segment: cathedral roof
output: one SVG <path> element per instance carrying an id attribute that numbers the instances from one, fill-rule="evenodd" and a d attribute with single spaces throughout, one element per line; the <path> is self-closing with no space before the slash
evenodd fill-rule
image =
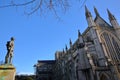
<path id="1" fill-rule="evenodd" d="M 101 27 L 112 27 L 110 24 L 105 21 L 102 17 L 98 16 L 96 16 L 94 20 L 95 23 Z"/>

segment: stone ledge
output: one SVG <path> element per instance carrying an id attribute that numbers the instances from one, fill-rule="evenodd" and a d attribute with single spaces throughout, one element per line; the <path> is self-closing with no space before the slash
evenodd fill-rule
<path id="1" fill-rule="evenodd" d="M 0 65 L 0 69 L 14 69 L 16 68 L 12 65 L 8 64 L 2 64 L 4 65 Z"/>

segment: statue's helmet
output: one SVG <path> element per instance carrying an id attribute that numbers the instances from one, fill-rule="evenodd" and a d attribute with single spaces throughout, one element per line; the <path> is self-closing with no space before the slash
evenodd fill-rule
<path id="1" fill-rule="evenodd" d="M 14 37 L 11 37 L 11 40 L 14 40 Z"/>

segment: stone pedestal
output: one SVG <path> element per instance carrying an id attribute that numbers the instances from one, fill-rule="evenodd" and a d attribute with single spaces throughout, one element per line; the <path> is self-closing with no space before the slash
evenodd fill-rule
<path id="1" fill-rule="evenodd" d="M 0 65 L 0 80 L 15 80 L 15 78 L 16 70 L 14 66 L 9 64 L 2 64 L 4 65 Z"/>

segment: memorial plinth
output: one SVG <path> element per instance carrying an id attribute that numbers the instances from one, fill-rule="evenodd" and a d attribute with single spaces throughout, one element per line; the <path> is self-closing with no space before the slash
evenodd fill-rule
<path id="1" fill-rule="evenodd" d="M 0 65 L 0 80 L 15 80 L 15 78 L 16 70 L 14 66 L 9 64 L 2 64 L 4 65 Z"/>

